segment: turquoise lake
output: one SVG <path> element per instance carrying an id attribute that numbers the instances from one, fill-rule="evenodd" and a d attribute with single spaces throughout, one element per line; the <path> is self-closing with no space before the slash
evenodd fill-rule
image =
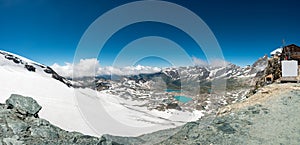
<path id="1" fill-rule="evenodd" d="M 192 101 L 192 98 L 187 97 L 183 96 L 174 96 L 174 98 L 178 101 L 185 103 L 190 102 L 188 101 Z"/>
<path id="2" fill-rule="evenodd" d="M 165 92 L 181 92 L 181 90 L 171 89 L 166 89 Z"/>

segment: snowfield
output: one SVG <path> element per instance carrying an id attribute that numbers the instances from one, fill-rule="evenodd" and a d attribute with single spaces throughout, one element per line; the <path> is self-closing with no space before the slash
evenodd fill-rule
<path id="1" fill-rule="evenodd" d="M 135 136 L 160 130 L 175 127 L 183 124 L 187 122 L 196 120 L 203 115 L 201 111 L 189 112 L 185 112 L 173 110 L 163 111 L 152 110 L 150 111 L 145 107 L 141 107 L 143 102 L 134 101 L 122 99 L 118 96 L 108 94 L 85 88 L 81 88 L 74 89 L 59 81 L 52 78 L 50 74 L 45 73 L 43 69 L 39 64 L 25 58 L 12 54 L 11 55 L 20 59 L 36 68 L 35 72 L 29 71 L 25 68 L 23 64 L 15 62 L 6 58 L 1 50 L 0 59 L 0 103 L 4 103 L 5 100 L 9 98 L 11 94 L 18 94 L 34 98 L 42 107 L 42 109 L 38 116 L 49 121 L 53 124 L 63 129 L 70 131 L 77 131 L 87 135 L 100 136 L 103 134 L 107 134 L 123 136 Z"/>

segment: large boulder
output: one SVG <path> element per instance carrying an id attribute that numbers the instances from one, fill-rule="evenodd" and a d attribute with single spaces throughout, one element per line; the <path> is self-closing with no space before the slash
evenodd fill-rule
<path id="1" fill-rule="evenodd" d="M 6 103 L 9 107 L 14 108 L 20 113 L 24 115 L 31 115 L 36 116 L 39 111 L 40 111 L 42 107 L 33 99 L 30 97 L 25 97 L 20 95 L 14 94 L 13 93 L 7 101 L 6 99 Z"/>

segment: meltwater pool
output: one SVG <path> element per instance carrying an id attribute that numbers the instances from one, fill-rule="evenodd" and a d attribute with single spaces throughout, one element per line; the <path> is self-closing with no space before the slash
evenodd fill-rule
<path id="1" fill-rule="evenodd" d="M 184 96 L 174 96 L 175 99 L 181 102 L 186 103 L 193 100 L 191 99 L 193 98 L 191 98 Z"/>

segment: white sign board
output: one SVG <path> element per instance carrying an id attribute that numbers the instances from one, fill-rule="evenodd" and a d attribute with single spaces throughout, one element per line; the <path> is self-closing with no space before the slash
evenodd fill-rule
<path id="1" fill-rule="evenodd" d="M 292 60 L 283 60 L 285 61 L 281 61 L 282 69 L 282 77 L 294 77 L 298 76 L 298 61 Z"/>

